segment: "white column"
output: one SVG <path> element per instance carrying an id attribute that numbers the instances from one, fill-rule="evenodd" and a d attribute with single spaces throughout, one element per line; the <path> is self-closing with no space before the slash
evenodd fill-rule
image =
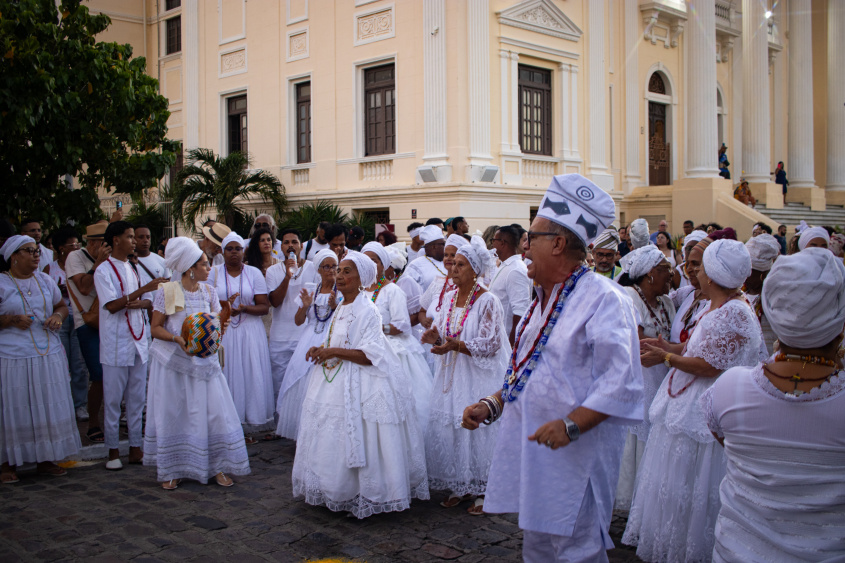
<path id="1" fill-rule="evenodd" d="M 571 154 L 570 143 L 570 107 L 571 103 L 570 98 L 570 64 L 566 63 L 560 63 L 559 69 L 561 100 L 561 116 L 560 123 L 561 137 L 559 157 L 565 159 L 569 158 Z"/>
<path id="2" fill-rule="evenodd" d="M 845 92 L 845 3 L 839 0 L 828 0 L 828 30 L 827 43 L 828 49 L 827 84 L 828 100 L 827 116 L 828 120 L 827 141 L 827 164 L 826 191 L 845 191 L 845 104 L 843 104 L 843 92 Z"/>
<path id="3" fill-rule="evenodd" d="M 687 0 L 689 14 L 695 14 L 695 23 L 686 27 L 684 42 L 686 55 L 687 79 L 687 117 L 685 141 L 686 147 L 686 178 L 718 178 L 718 153 L 717 94 L 715 28 L 715 0 Z"/>
<path id="4" fill-rule="evenodd" d="M 815 187 L 814 168 L 813 103 L 811 0 L 790 0 L 789 7 L 788 99 L 788 167 L 790 187 Z"/>
<path id="5" fill-rule="evenodd" d="M 625 32 L 625 136 L 626 171 L 625 176 L 626 189 L 632 189 L 643 182 L 640 171 L 640 111 L 641 105 L 640 82 L 638 68 L 638 46 L 642 36 L 640 25 L 641 20 L 638 0 L 625 0 L 624 18 Z"/>
<path id="6" fill-rule="evenodd" d="M 185 0 L 182 5 L 182 16 L 185 22 L 184 48 L 185 52 L 185 100 L 184 105 L 186 130 L 185 128 L 184 147 L 185 151 L 198 148 L 200 143 L 199 136 L 199 59 L 198 0 Z M 218 154 L 223 152 L 223 147 L 219 147 Z"/>
<path id="7" fill-rule="evenodd" d="M 501 134 L 500 151 L 504 153 L 510 151 L 509 125 L 510 113 L 512 111 L 516 112 L 517 108 L 512 106 L 509 100 L 509 81 L 508 83 L 510 52 L 501 48 L 499 52 L 500 60 L 500 72 L 501 76 L 500 85 L 501 111 Z"/>
<path id="8" fill-rule="evenodd" d="M 770 182 L 771 165 L 770 160 L 770 109 L 768 63 L 768 45 L 767 22 L 765 17 L 766 5 L 758 0 L 743 0 L 742 20 L 743 68 L 743 164 L 745 168 L 745 178 L 751 183 L 759 183 Z"/>
<path id="9" fill-rule="evenodd" d="M 588 42 L 587 60 L 588 68 L 588 101 L 589 173 L 596 184 L 609 191 L 612 189 L 613 178 L 609 173 L 607 163 L 607 120 L 608 110 L 605 74 L 607 72 L 606 65 L 605 30 L 607 13 L 605 0 L 588 1 L 588 30 L 586 34 Z"/>
<path id="10" fill-rule="evenodd" d="M 735 41 L 730 55 L 732 86 L 732 101 L 730 111 L 733 126 L 732 137 L 727 141 L 731 175 L 734 184 L 738 183 L 744 169 L 742 158 L 743 134 L 742 130 L 743 118 L 743 72 L 742 41 Z"/>
<path id="11" fill-rule="evenodd" d="M 772 89 L 772 106 L 770 110 L 772 114 L 771 125 L 771 154 L 772 170 L 776 169 L 774 164 L 781 160 L 785 160 L 788 155 L 788 133 L 787 129 L 788 119 L 781 119 L 780 116 L 788 115 L 788 87 L 789 82 L 787 52 L 778 54 L 771 63 L 772 84 L 778 85 Z M 772 21 L 778 30 L 786 30 L 786 3 L 781 1 L 775 1 L 772 10 Z M 786 36 L 782 31 L 778 31 L 781 37 Z"/>
<path id="12" fill-rule="evenodd" d="M 515 153 L 521 153 L 519 134 L 519 112 L 520 105 L 518 84 L 519 78 L 518 62 L 519 58 L 518 53 L 510 52 L 510 92 L 512 105 L 510 135 L 511 141 L 511 151 Z"/>
<path id="13" fill-rule="evenodd" d="M 489 26 L 489 7 L 488 0 L 466 0 L 468 21 L 467 38 L 469 103 L 470 149 L 470 164 L 485 164 L 491 160 L 490 117 Z"/>
<path id="14" fill-rule="evenodd" d="M 424 92 L 425 154 L 422 159 L 430 164 L 447 161 L 447 132 L 446 67 L 445 0 L 425 0 L 423 7 L 424 72 Z"/>
<path id="15" fill-rule="evenodd" d="M 578 93 L 577 76 L 579 69 L 576 65 L 571 65 L 570 70 L 571 78 L 570 76 L 571 94 L 570 98 L 571 108 L 571 127 L 570 131 L 571 141 L 571 156 L 573 160 L 580 160 L 579 141 L 578 116 L 580 112 L 578 105 L 579 101 Z"/>

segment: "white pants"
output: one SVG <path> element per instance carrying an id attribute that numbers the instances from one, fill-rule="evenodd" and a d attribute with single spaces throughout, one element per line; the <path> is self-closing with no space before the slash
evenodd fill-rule
<path id="1" fill-rule="evenodd" d="M 125 399 L 130 447 L 141 447 L 143 442 L 142 427 L 142 420 L 145 401 L 147 376 L 147 363 L 136 353 L 134 366 L 110 366 L 103 363 L 104 427 L 105 444 L 108 449 L 117 449 L 119 445 L 119 427 L 121 411 L 121 401 Z"/>
<path id="2" fill-rule="evenodd" d="M 273 404 L 276 405 L 288 364 L 296 348 L 297 342 L 281 341 L 269 340 L 269 347 L 274 397 Z"/>

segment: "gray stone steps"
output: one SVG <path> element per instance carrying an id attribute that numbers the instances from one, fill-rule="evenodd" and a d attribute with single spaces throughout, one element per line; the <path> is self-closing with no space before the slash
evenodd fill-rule
<path id="1" fill-rule="evenodd" d="M 783 209 L 768 209 L 763 205 L 757 205 L 756 210 L 772 219 L 773 224 L 769 225 L 774 229 L 780 224 L 784 224 L 789 227 L 793 228 L 799 224 L 802 219 L 810 225 L 841 226 L 845 226 L 845 208 L 838 206 L 827 206 L 826 211 L 812 211 L 809 207 L 796 203 L 787 203 Z"/>

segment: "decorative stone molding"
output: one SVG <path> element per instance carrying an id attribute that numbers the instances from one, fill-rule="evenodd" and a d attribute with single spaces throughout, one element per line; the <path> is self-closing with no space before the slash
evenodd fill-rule
<path id="1" fill-rule="evenodd" d="M 247 51 L 247 47 L 244 45 L 235 48 L 220 52 L 219 65 L 219 77 L 226 77 L 247 72 L 248 68 Z"/>
<path id="2" fill-rule="evenodd" d="M 356 46 L 395 37 L 395 28 L 394 7 L 391 3 L 389 6 L 355 14 L 354 19 L 355 30 L 354 33 L 354 45 Z"/>
<path id="3" fill-rule="evenodd" d="M 498 23 L 576 42 L 580 39 L 582 32 L 551 0 L 526 0 L 498 13 Z"/>
<path id="4" fill-rule="evenodd" d="M 666 49 L 678 46 L 678 41 L 687 20 L 687 15 L 685 3 L 679 0 L 656 0 L 649 2 L 645 2 L 640 5 L 640 10 L 643 15 L 643 20 L 645 27 L 643 37 L 654 44 L 662 40 Z"/>
<path id="5" fill-rule="evenodd" d="M 288 39 L 287 50 L 287 61 L 290 62 L 310 57 L 309 56 L 309 31 L 307 27 L 305 28 L 290 32 L 287 35 Z"/>
<path id="6" fill-rule="evenodd" d="M 733 48 L 734 44 L 734 37 L 728 37 L 720 40 L 717 32 L 717 44 L 716 42 L 717 50 L 716 57 L 717 63 L 726 63 Z"/>

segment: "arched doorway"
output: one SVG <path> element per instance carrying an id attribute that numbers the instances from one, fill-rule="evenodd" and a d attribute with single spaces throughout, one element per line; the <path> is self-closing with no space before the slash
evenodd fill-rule
<path id="1" fill-rule="evenodd" d="M 667 87 L 667 81 L 661 72 L 655 72 L 650 75 L 647 92 L 648 106 L 648 185 L 652 186 L 667 185 L 671 184 L 671 134 L 670 111 L 672 100 L 671 94 Z"/>
<path id="2" fill-rule="evenodd" d="M 718 136 L 717 138 L 719 146 L 726 142 L 726 118 L 727 112 L 721 87 L 717 83 L 717 126 Z"/>

